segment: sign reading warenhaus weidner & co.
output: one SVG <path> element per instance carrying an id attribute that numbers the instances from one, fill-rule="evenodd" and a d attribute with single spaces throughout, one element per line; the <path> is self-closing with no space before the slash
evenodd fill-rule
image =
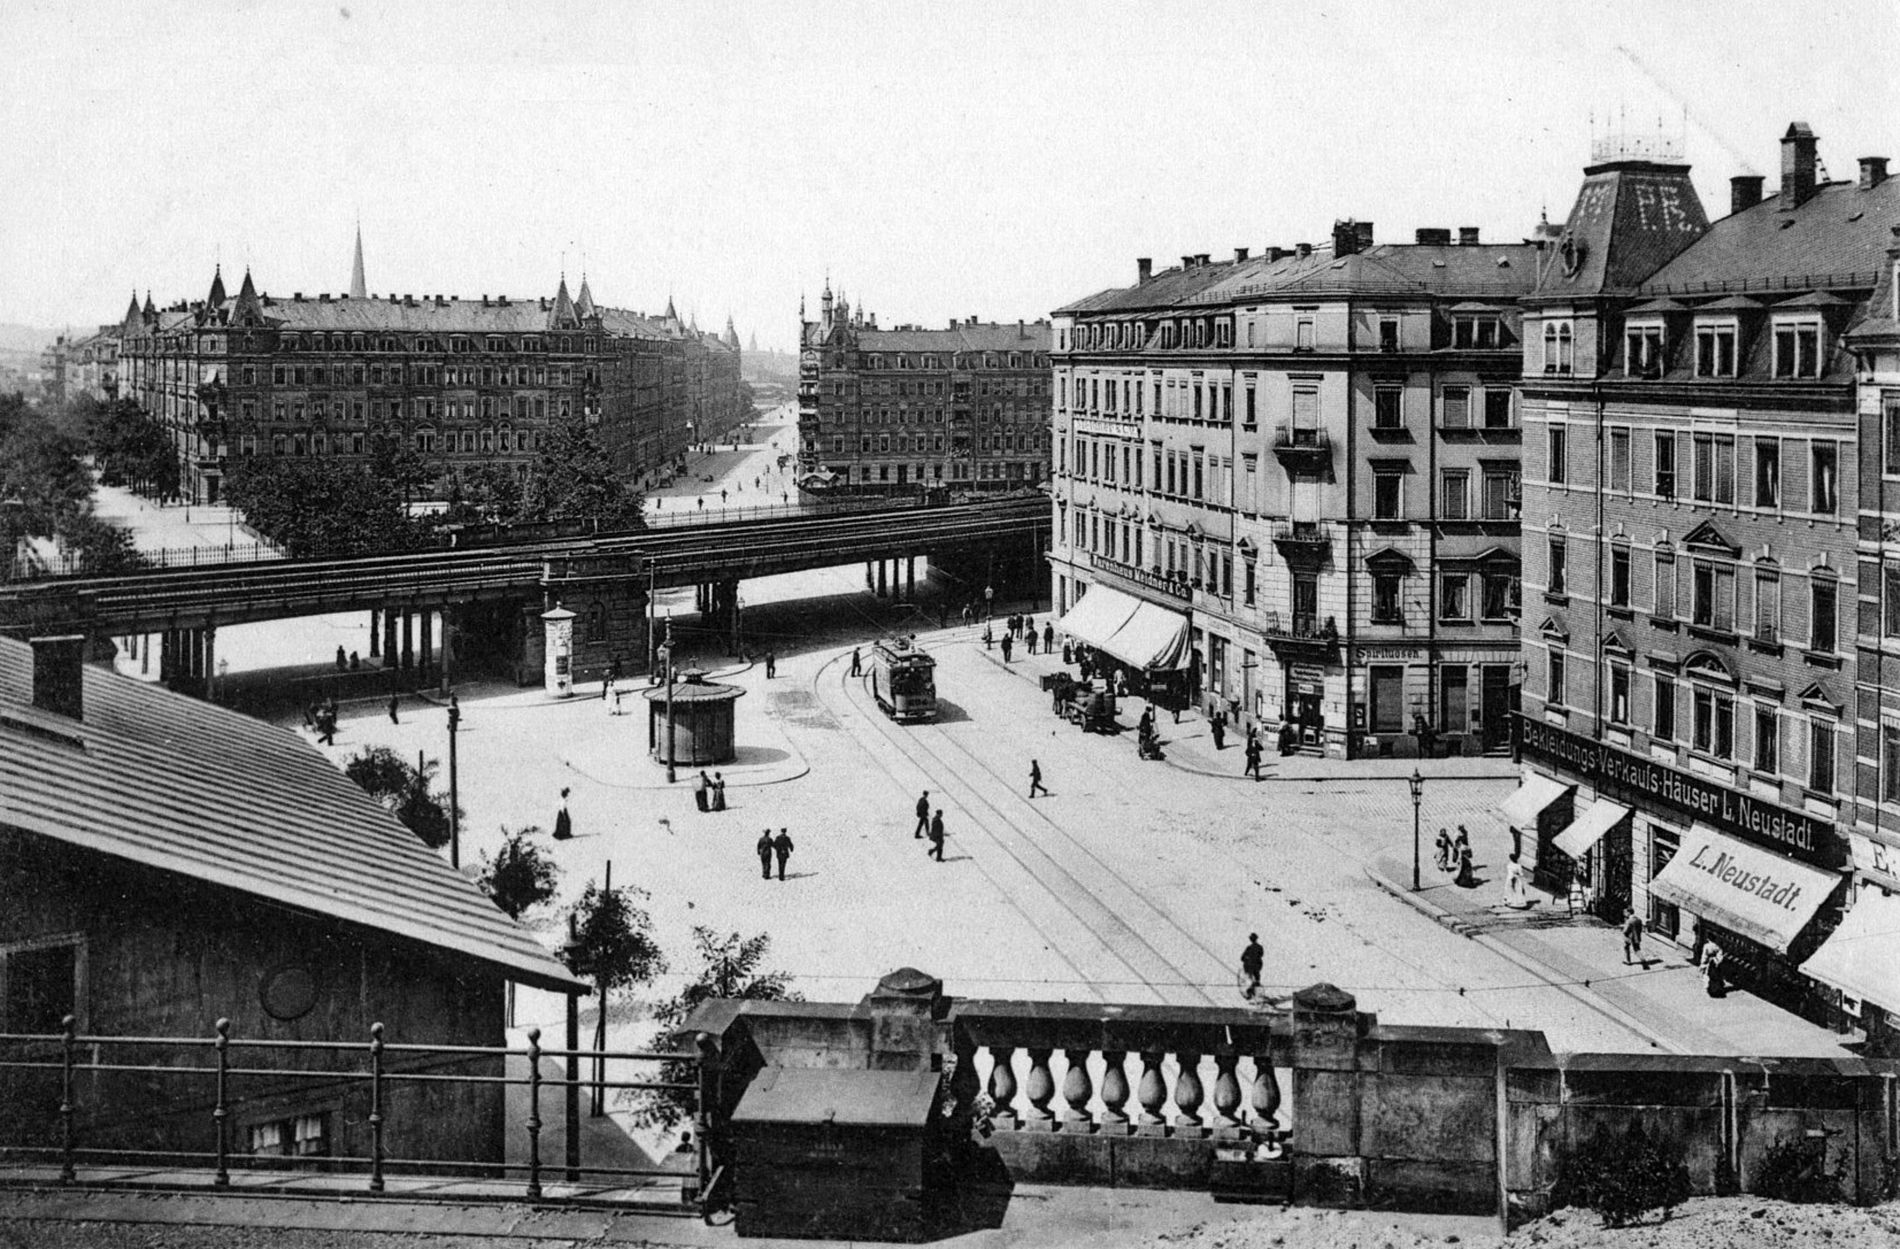
<path id="1" fill-rule="evenodd" d="M 1711 780 L 1627 752 L 1520 714 L 1521 744 L 1525 756 L 1592 784 L 1627 803 L 1659 805 L 1813 865 L 1834 869 L 1847 863 L 1847 847 L 1834 825 L 1803 812 L 1798 812 Z"/>

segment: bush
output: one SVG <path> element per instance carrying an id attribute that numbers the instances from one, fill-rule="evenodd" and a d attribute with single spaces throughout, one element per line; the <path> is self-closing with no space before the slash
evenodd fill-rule
<path id="1" fill-rule="evenodd" d="M 518 920 L 527 910 L 552 900 L 557 890 L 558 868 L 534 840 L 541 830 L 531 826 L 512 833 L 503 828 L 504 842 L 493 857 L 484 856 L 482 871 L 477 883 L 505 914 Z"/>
<path id="2" fill-rule="evenodd" d="M 1780 1140 L 1766 1152 L 1756 1170 L 1754 1190 L 1757 1194 L 1792 1203 L 1811 1204 L 1841 1204 L 1846 1202 L 1845 1158 L 1832 1173 L 1826 1169 L 1825 1141 L 1815 1142 L 1802 1137 L 1788 1137 Z"/>
<path id="3" fill-rule="evenodd" d="M 1639 1124 L 1632 1124 L 1626 1136 L 1619 1140 L 1607 1132 L 1599 1132 L 1584 1151 L 1567 1160 L 1557 1193 L 1557 1205 L 1584 1206 L 1598 1214 L 1606 1228 L 1621 1228 L 1640 1221 L 1647 1211 L 1660 1210 L 1663 1222 L 1690 1194 L 1688 1173 L 1678 1149 L 1649 1137 Z"/>

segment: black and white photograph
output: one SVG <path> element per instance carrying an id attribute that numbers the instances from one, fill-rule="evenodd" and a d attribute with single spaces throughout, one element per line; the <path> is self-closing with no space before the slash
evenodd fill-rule
<path id="1" fill-rule="evenodd" d="M 921 1243 L 956 1249 L 1887 1249 L 1900 1243 L 1900 178 L 1900 9 L 1891 0 L 1260 3 L 1256 0 L 684 0 L 12 0 L 0 14 L 0 987 L 0 1249 L 551 1249 Z"/>

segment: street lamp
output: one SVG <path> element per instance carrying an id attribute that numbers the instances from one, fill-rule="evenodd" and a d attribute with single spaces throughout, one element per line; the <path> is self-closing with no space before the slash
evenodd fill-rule
<path id="1" fill-rule="evenodd" d="M 449 736 L 450 842 L 451 866 L 459 869 L 459 794 L 457 756 L 457 738 L 460 718 L 459 697 L 451 695 L 447 718 Z"/>
<path id="2" fill-rule="evenodd" d="M 1420 874 L 1420 810 L 1424 785 L 1424 779 L 1415 765 L 1414 773 L 1407 779 L 1414 811 L 1414 846 L 1412 882 L 1412 891 L 1417 892 L 1421 889 Z"/>

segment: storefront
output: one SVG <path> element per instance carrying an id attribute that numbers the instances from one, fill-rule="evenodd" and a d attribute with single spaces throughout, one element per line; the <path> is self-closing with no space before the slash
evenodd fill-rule
<path id="1" fill-rule="evenodd" d="M 1540 864 L 1554 877 L 1558 862 L 1568 860 L 1570 878 L 1584 888 L 1589 909 L 1614 923 L 1620 920 L 1632 901 L 1632 810 L 1627 806 L 1602 797 L 1583 805 L 1574 819 L 1547 842 L 1556 855 L 1540 855 Z"/>
<path id="2" fill-rule="evenodd" d="M 1569 888 L 1570 876 L 1568 859 L 1560 861 L 1548 849 L 1556 835 L 1573 821 L 1575 784 L 1534 772 L 1527 772 L 1518 788 L 1499 805 L 1498 810 L 1512 833 L 1512 853 L 1519 856 L 1520 864 L 1532 872 L 1533 883 L 1551 893 L 1563 893 Z"/>
<path id="3" fill-rule="evenodd" d="M 1856 876 L 1853 900 L 1839 926 L 1801 967 L 1803 974 L 1837 991 L 1841 1027 L 1861 1029 L 1865 1036 L 1869 1055 L 1900 1058 L 1900 851 L 1861 832 L 1849 833 Z"/>
<path id="4" fill-rule="evenodd" d="M 1057 622 L 1056 628 L 1071 639 L 1097 650 L 1152 680 L 1175 680 L 1191 677 L 1196 655 L 1187 614 L 1136 597 L 1115 588 L 1098 583 L 1091 586 Z"/>

